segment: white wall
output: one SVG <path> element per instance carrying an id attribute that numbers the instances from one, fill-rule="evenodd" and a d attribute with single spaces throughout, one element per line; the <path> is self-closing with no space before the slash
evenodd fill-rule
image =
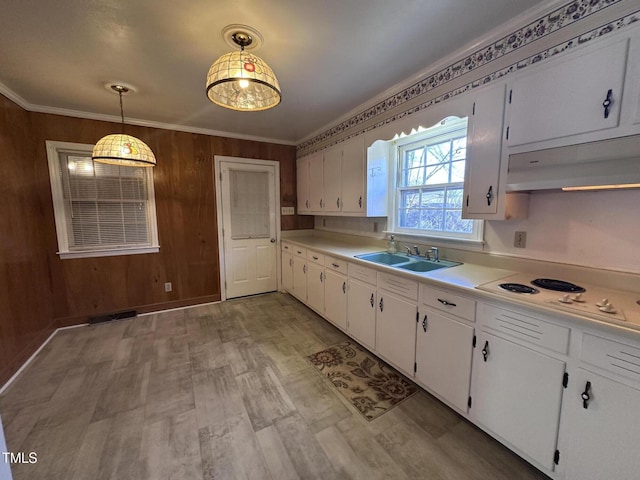
<path id="1" fill-rule="evenodd" d="M 617 191 L 583 192 L 569 192 L 553 191 L 532 193 L 530 197 L 529 214 L 527 220 L 502 222 L 492 221 L 485 223 L 485 251 L 528 258 L 636 273 L 640 273 L 640 190 L 623 190 Z M 527 246 L 523 249 L 513 247 L 514 231 L 527 231 Z"/>
<path id="2" fill-rule="evenodd" d="M 536 192 L 531 194 L 528 219 L 519 221 L 485 221 L 485 241 L 484 252 L 547 261 L 640 274 L 640 189 L 632 190 L 589 192 L 566 192 L 556 191 Z M 315 229 L 362 235 L 379 238 L 379 234 L 373 234 L 373 223 L 386 224 L 385 219 L 348 218 L 342 217 L 316 217 Z M 512 247 L 515 231 L 527 231 L 527 245 L 525 249 Z M 460 248 L 457 243 L 454 248 Z"/>

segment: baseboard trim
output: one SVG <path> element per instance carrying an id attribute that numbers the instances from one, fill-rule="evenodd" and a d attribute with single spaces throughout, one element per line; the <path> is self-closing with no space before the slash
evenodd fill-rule
<path id="1" fill-rule="evenodd" d="M 0 394 L 1 396 L 4 392 L 29 364 L 33 361 L 35 357 L 49 342 L 58 331 L 59 329 L 55 328 L 55 320 L 47 326 L 46 331 L 41 334 L 32 342 L 18 355 L 14 359 L 9 365 L 8 370 L 10 373 L 13 365 L 20 364 L 22 358 L 26 358 L 12 376 L 9 372 L 10 375 L 7 381 L 0 386 Z M 40 342 L 40 346 L 30 355 L 27 353 L 35 347 Z M 45 337 L 47 331 L 51 331 L 48 336 L 43 342 L 41 338 Z"/>
<path id="2" fill-rule="evenodd" d="M 182 308 L 186 307 L 218 302 L 221 300 L 221 295 L 217 294 L 167 302 L 137 306 L 127 307 L 128 310 L 136 310 L 139 315 Z M 94 313 L 84 315 L 68 317 L 62 317 L 55 319 L 56 324 L 59 328 L 72 326 L 80 324 L 84 324 L 89 322 L 89 318 L 98 315 L 105 315 L 109 312 L 92 312 Z"/>

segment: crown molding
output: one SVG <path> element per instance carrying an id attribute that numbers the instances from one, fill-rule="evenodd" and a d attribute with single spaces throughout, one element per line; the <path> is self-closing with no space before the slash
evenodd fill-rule
<path id="1" fill-rule="evenodd" d="M 217 136 L 252 141 L 271 143 L 292 146 L 296 146 L 298 142 L 279 139 L 234 133 L 230 132 L 159 122 L 147 120 L 137 119 L 127 117 L 126 124 L 153 128 L 213 136 Z M 0 82 L 0 93 L 24 109 L 30 112 L 59 115 L 93 120 L 117 123 L 121 122 L 121 116 L 103 114 L 32 104 Z"/>

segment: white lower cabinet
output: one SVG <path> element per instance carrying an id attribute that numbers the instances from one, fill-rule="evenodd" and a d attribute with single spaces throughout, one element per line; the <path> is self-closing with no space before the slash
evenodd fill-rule
<path id="1" fill-rule="evenodd" d="M 288 292 L 291 292 L 293 288 L 293 257 L 290 253 L 283 251 L 282 254 L 282 289 Z"/>
<path id="2" fill-rule="evenodd" d="M 294 255 L 293 257 L 292 276 L 292 288 L 291 293 L 297 298 L 305 304 L 307 301 L 307 262 L 306 258 Z"/>
<path id="3" fill-rule="evenodd" d="M 561 464 L 566 464 L 566 479 L 603 479 L 630 480 L 639 478 L 640 458 L 637 453 L 640 437 L 640 345 L 623 338 L 605 337 L 583 331 L 579 366 L 569 376 L 563 413 L 568 419 L 562 424 L 566 431 L 561 432 L 560 455 Z"/>
<path id="4" fill-rule="evenodd" d="M 638 429 L 640 425 L 640 390 L 581 368 L 570 377 L 567 407 L 571 416 L 571 436 L 562 452 L 561 461 L 567 461 L 566 478 L 571 480 L 598 479 L 637 480 L 640 475 L 640 457 L 638 453 Z M 587 402 L 582 398 L 586 392 Z"/>
<path id="5" fill-rule="evenodd" d="M 318 313 L 323 314 L 325 309 L 325 276 L 324 267 L 318 264 L 312 262 L 308 262 L 307 269 L 307 304 Z"/>
<path id="6" fill-rule="evenodd" d="M 474 373 L 475 387 L 472 402 L 472 413 L 477 421 L 537 462 L 546 469 L 553 470 L 563 389 L 563 377 L 565 370 L 565 362 L 538 352 L 513 342 L 486 332 L 482 332 L 478 335 L 474 361 Z"/>
<path id="7" fill-rule="evenodd" d="M 307 250 L 307 304 L 318 313 L 324 314 L 325 308 L 325 278 L 324 255 L 318 252 Z"/>
<path id="8" fill-rule="evenodd" d="M 371 349 L 375 349 L 376 313 L 376 287 L 350 277 L 349 284 L 347 315 L 347 332 L 362 344 Z"/>
<path id="9" fill-rule="evenodd" d="M 382 289 L 378 291 L 376 330 L 376 352 L 406 374 L 412 376 L 415 358 L 415 325 L 417 309 L 416 301 L 404 299 Z"/>
<path id="10" fill-rule="evenodd" d="M 347 330 L 347 277 L 332 270 L 327 268 L 325 272 L 326 277 L 325 284 L 325 297 L 327 301 L 325 303 L 325 317 L 330 321 L 343 330 Z"/>
<path id="11" fill-rule="evenodd" d="M 417 327 L 416 350 L 416 380 L 449 402 L 461 411 L 467 412 L 469 395 L 474 328 L 461 322 L 452 319 L 431 309 L 425 309 L 421 308 L 420 316 Z"/>

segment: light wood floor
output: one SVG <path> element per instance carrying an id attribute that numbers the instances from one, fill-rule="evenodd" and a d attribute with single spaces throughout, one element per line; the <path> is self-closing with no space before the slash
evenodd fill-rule
<path id="1" fill-rule="evenodd" d="M 14 480 L 33 479 L 93 480 L 98 479 L 324 479 L 480 479 L 503 480 L 548 478 L 423 391 L 372 422 L 365 421 L 304 358 L 347 337 L 287 294 L 271 294 L 59 332 L 0 399 L 0 409 L 10 452 L 37 452 L 38 463 L 13 465 Z"/>

